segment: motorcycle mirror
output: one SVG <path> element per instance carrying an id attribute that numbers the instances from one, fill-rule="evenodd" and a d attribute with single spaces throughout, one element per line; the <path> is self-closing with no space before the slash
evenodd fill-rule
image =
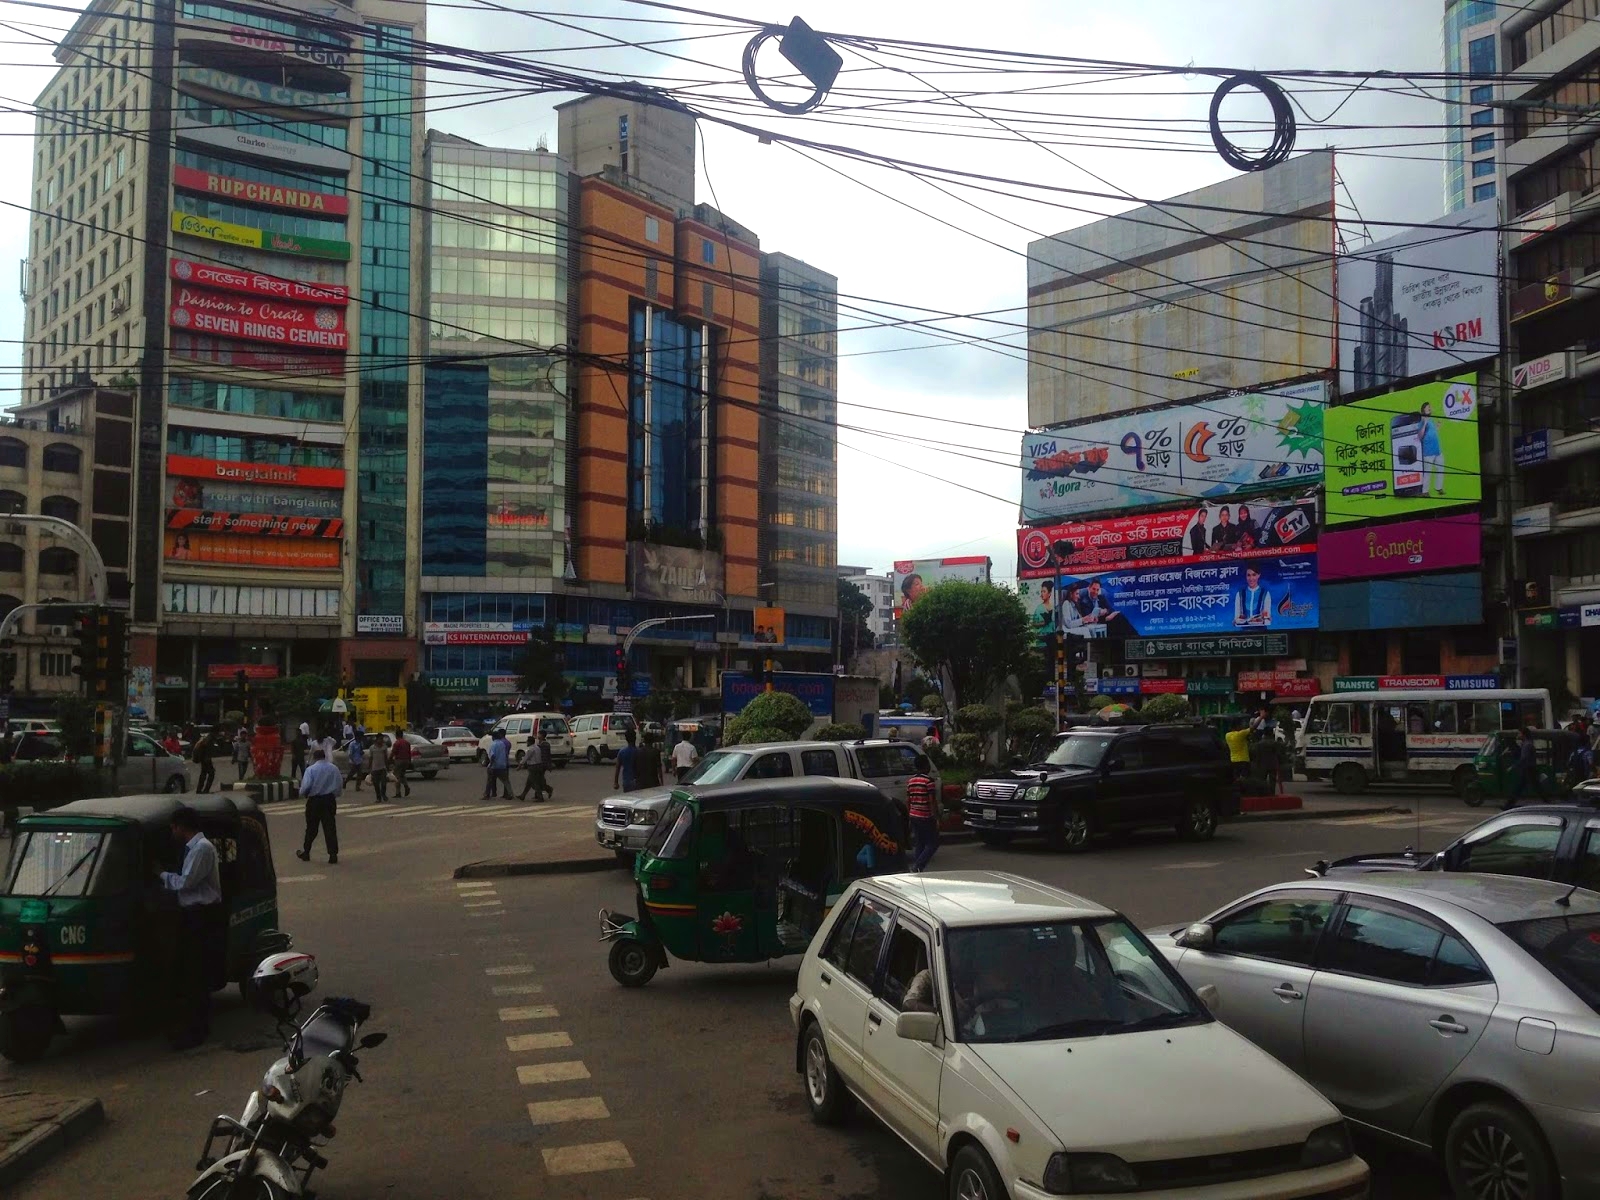
<path id="1" fill-rule="evenodd" d="M 360 1048 L 365 1049 L 370 1049 L 382 1044 L 386 1040 L 388 1035 L 383 1032 L 367 1034 L 360 1039 L 359 1044 Z"/>

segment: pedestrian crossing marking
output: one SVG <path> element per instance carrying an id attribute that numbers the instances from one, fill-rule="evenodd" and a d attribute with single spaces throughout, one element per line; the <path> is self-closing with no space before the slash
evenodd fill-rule
<path id="1" fill-rule="evenodd" d="M 547 1174 L 564 1175 L 633 1168 L 634 1163 L 624 1144 L 618 1140 L 541 1149 Z"/>
<path id="2" fill-rule="evenodd" d="M 570 1121 L 602 1119 L 609 1118 L 610 1113 L 602 1097 L 590 1096 L 568 1099 L 529 1102 L 527 1106 L 530 1119 L 534 1125 L 556 1124 Z"/>
<path id="3" fill-rule="evenodd" d="M 529 964 L 515 964 L 511 965 L 498 966 L 485 968 L 486 975 L 493 976 L 511 976 L 532 974 L 535 968 Z"/>
<path id="4" fill-rule="evenodd" d="M 470 889 L 488 889 L 492 890 L 494 886 L 493 882 L 485 881 L 464 880 L 455 882 L 456 889 L 464 891 Z"/>
<path id="5" fill-rule="evenodd" d="M 590 1073 L 583 1061 L 571 1060 L 532 1064 L 522 1064 L 517 1067 L 518 1082 L 522 1084 L 529 1085 L 590 1079 Z"/>
<path id="6" fill-rule="evenodd" d="M 573 1044 L 570 1035 L 565 1032 L 549 1032 L 514 1035 L 506 1036 L 508 1051 L 515 1053 L 529 1051 L 571 1048 Z"/>
<path id="7" fill-rule="evenodd" d="M 492 988 L 492 995 L 499 996 L 539 994 L 543 992 L 543 984 L 515 984 L 496 986 Z"/>
<path id="8" fill-rule="evenodd" d="M 530 803 L 489 805 L 474 803 L 464 805 L 368 806 L 339 814 L 340 821 L 426 816 L 433 817 L 456 816 L 467 818 L 523 818 L 568 816 L 593 813 L 593 805 L 550 806 Z"/>
<path id="9" fill-rule="evenodd" d="M 503 1007 L 498 1010 L 499 1019 L 503 1022 L 508 1022 L 549 1019 L 558 1016 L 558 1010 L 553 1005 L 534 1005 L 530 1006 Z"/>
<path id="10" fill-rule="evenodd" d="M 502 905 L 502 901 L 498 899 L 484 898 L 486 899 L 474 899 L 463 903 L 464 909 L 472 909 L 498 907 Z M 475 895 L 485 895 L 482 892 Z"/>

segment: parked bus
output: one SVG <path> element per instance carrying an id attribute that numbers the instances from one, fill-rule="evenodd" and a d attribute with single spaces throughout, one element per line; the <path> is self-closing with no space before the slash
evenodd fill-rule
<path id="1" fill-rule="evenodd" d="M 1438 689 L 1400 689 L 1322 694 L 1311 700 L 1300 738 L 1304 773 L 1312 780 L 1330 779 L 1338 792 L 1356 795 L 1372 782 L 1449 786 L 1459 795 L 1475 777 L 1474 758 L 1488 737 L 1501 730 L 1553 728 L 1551 701 L 1547 689 L 1490 689 L 1469 691 Z"/>

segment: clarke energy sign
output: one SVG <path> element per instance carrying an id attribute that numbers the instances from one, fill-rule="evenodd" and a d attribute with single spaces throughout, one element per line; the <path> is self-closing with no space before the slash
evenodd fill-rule
<path id="1" fill-rule="evenodd" d="M 1326 381 L 1314 381 L 1272 389 L 1232 394 L 1024 436 L 1022 448 L 1021 514 L 1023 522 L 1100 511 L 1155 505 L 1185 498 L 1203 500 L 1319 482 L 1323 476 L 1323 421 L 1329 395 Z"/>

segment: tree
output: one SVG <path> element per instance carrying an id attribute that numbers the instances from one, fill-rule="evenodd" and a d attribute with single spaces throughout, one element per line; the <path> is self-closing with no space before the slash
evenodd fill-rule
<path id="1" fill-rule="evenodd" d="M 860 650 L 872 648 L 876 641 L 868 622 L 873 612 L 873 601 L 856 585 L 842 578 L 837 581 L 837 599 L 841 661 L 848 664 Z"/>
<path id="2" fill-rule="evenodd" d="M 901 640 L 922 664 L 934 667 L 949 679 L 954 695 L 946 694 L 947 706 L 983 701 L 1026 661 L 1034 640 L 1026 608 L 1014 592 L 989 584 L 948 579 L 928 590 L 900 619 Z"/>
<path id="3" fill-rule="evenodd" d="M 694 693 L 681 689 L 653 691 L 634 700 L 633 713 L 641 721 L 656 721 L 664 724 L 669 721 L 688 717 L 694 714 L 697 699 Z"/>
<path id="4" fill-rule="evenodd" d="M 811 711 L 805 703 L 789 693 L 775 691 L 762 693 L 750 702 L 745 709 L 730 721 L 725 732 L 725 743 L 731 745 L 760 741 L 799 740 L 814 720 Z M 758 738 L 752 735 L 758 732 L 762 735 Z"/>
<path id="5" fill-rule="evenodd" d="M 311 671 L 277 678 L 262 684 L 259 693 L 262 703 L 264 720 L 273 721 L 291 728 L 301 721 L 316 722 L 322 700 L 335 695 L 335 683 L 326 676 Z"/>
<path id="6" fill-rule="evenodd" d="M 1162 694 L 1153 697 L 1144 704 L 1139 713 L 1139 720 L 1152 723 L 1179 720 L 1189 715 L 1189 703 L 1185 696 L 1173 694 Z"/>
<path id="7" fill-rule="evenodd" d="M 819 728 L 812 736 L 812 741 L 831 742 L 840 742 L 860 740 L 866 738 L 866 732 L 861 725 L 854 723 L 830 723 Z"/>
<path id="8" fill-rule="evenodd" d="M 513 671 L 518 676 L 520 693 L 530 697 L 539 697 L 547 707 L 555 708 L 567 693 L 568 684 L 564 674 L 564 655 L 554 640 L 548 625 L 530 630 L 527 641 L 512 663 Z"/>
<path id="9" fill-rule="evenodd" d="M 924 711 L 935 716 L 942 716 L 945 712 L 945 704 L 942 696 L 936 692 L 930 692 L 922 697 L 919 707 Z"/>

